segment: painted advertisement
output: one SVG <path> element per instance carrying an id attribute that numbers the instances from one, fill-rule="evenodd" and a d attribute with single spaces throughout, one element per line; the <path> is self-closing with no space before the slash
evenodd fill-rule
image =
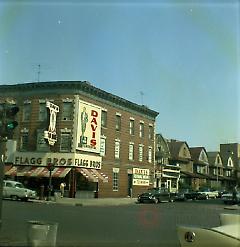
<path id="1" fill-rule="evenodd" d="M 78 118 L 77 137 L 77 144 L 76 149 L 79 150 L 91 152 L 100 153 L 100 144 L 101 122 L 101 108 L 95 105 L 85 102 L 79 100 Z"/>
<path id="2" fill-rule="evenodd" d="M 37 153 L 25 152 L 27 153 L 20 152 L 16 152 L 14 156 L 14 158 L 12 162 L 14 165 L 31 166 L 48 166 L 46 165 L 51 164 L 55 167 L 64 167 L 62 166 L 71 167 L 78 167 L 94 169 L 101 169 L 102 159 L 102 157 L 98 156 L 88 155 L 84 154 L 66 153 Z"/>
<path id="3" fill-rule="evenodd" d="M 133 168 L 133 185 L 142 186 L 149 186 L 150 177 L 150 173 L 149 169 Z"/>

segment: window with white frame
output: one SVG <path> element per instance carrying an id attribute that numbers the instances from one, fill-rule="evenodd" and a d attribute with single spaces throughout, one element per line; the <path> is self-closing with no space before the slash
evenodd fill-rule
<path id="1" fill-rule="evenodd" d="M 113 168 L 113 191 L 118 191 L 119 177 L 119 168 Z"/>
<path id="2" fill-rule="evenodd" d="M 130 119 L 129 127 L 130 135 L 134 135 L 134 119 Z"/>
<path id="3" fill-rule="evenodd" d="M 28 103 L 24 103 L 23 108 L 23 121 L 26 121 L 24 122 L 29 121 L 30 121 L 31 111 L 31 106 L 30 102 Z"/>
<path id="4" fill-rule="evenodd" d="M 142 138 L 144 137 L 144 123 L 142 122 L 140 122 L 139 129 L 139 137 Z"/>
<path id="5" fill-rule="evenodd" d="M 139 154 L 138 155 L 140 163 L 141 162 L 143 161 L 143 145 L 141 144 L 139 144 Z"/>
<path id="6" fill-rule="evenodd" d="M 106 137 L 105 136 L 101 136 L 100 141 L 100 156 L 105 156 L 106 154 Z"/>
<path id="7" fill-rule="evenodd" d="M 115 159 L 119 159 L 120 157 L 120 141 L 121 140 L 117 139 L 115 141 L 115 150 L 114 155 Z"/>
<path id="8" fill-rule="evenodd" d="M 121 115 L 120 114 L 116 114 L 116 122 L 115 129 L 118 131 L 122 130 L 121 129 Z"/>
<path id="9" fill-rule="evenodd" d="M 106 110 L 102 110 L 101 115 L 101 126 L 103 127 L 107 127 L 107 111 Z"/>
<path id="10" fill-rule="evenodd" d="M 148 147 L 148 162 L 151 163 L 152 163 L 152 147 Z"/>
<path id="11" fill-rule="evenodd" d="M 73 118 L 73 102 L 69 102 L 71 101 L 67 102 L 63 102 L 62 108 L 63 107 L 61 112 L 62 114 L 62 120 L 67 121 L 74 119 Z"/>
<path id="12" fill-rule="evenodd" d="M 65 132 L 63 131 L 61 132 L 60 143 L 60 151 L 63 152 L 71 152 L 71 147 L 72 141 L 71 132 L 67 131 L 69 132 Z"/>
<path id="13" fill-rule="evenodd" d="M 152 125 L 149 125 L 149 139 L 152 140 L 153 140 L 154 136 L 154 129 Z"/>
<path id="14" fill-rule="evenodd" d="M 23 131 L 21 132 L 20 143 L 20 150 L 22 151 L 26 151 L 28 150 L 29 136 L 28 130 Z"/>
<path id="15" fill-rule="evenodd" d="M 118 175 L 120 174 L 113 172 L 113 191 L 118 191 L 118 186 L 119 176 Z"/>
<path id="16" fill-rule="evenodd" d="M 134 143 L 129 143 L 129 160 L 134 160 Z"/>
<path id="17" fill-rule="evenodd" d="M 40 103 L 39 104 L 39 121 L 43 121 L 47 120 L 47 111 L 46 102 L 42 102 Z"/>
<path id="18" fill-rule="evenodd" d="M 46 142 L 44 138 L 44 130 L 40 129 L 42 130 L 37 130 L 37 151 L 49 151 L 49 146 Z"/>

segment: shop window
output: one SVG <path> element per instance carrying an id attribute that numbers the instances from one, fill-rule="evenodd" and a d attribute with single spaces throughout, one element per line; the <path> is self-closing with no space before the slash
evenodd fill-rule
<path id="1" fill-rule="evenodd" d="M 73 118 L 73 103 L 71 102 L 63 102 L 62 115 L 62 120 L 66 121 L 74 119 Z"/>
<path id="2" fill-rule="evenodd" d="M 23 121 L 28 122 L 26 121 L 30 121 L 31 111 L 31 104 L 29 103 L 25 103 L 23 106 Z"/>
<path id="3" fill-rule="evenodd" d="M 72 140 L 71 133 L 67 132 L 68 133 L 61 133 L 60 149 L 61 152 L 71 152 L 71 146 Z"/>
<path id="4" fill-rule="evenodd" d="M 130 119 L 130 127 L 129 125 L 130 129 L 129 128 L 130 131 L 130 135 L 134 135 L 134 120 L 132 119 Z"/>
<path id="5" fill-rule="evenodd" d="M 116 139 L 118 140 L 115 140 L 115 157 L 114 155 L 115 159 L 119 159 L 120 157 L 120 140 Z"/>
<path id="6" fill-rule="evenodd" d="M 131 143 L 129 145 L 129 160 L 132 160 L 130 161 L 134 160 L 134 145 L 135 144 Z"/>
<path id="7" fill-rule="evenodd" d="M 101 114 L 101 126 L 103 127 L 107 127 L 107 111 L 103 110 Z"/>
<path id="8" fill-rule="evenodd" d="M 142 122 L 140 122 L 139 129 L 139 137 L 142 138 L 144 137 L 144 123 Z"/>
<path id="9" fill-rule="evenodd" d="M 106 137 L 101 137 L 100 142 L 100 154 L 101 156 L 105 156 L 106 154 Z"/>

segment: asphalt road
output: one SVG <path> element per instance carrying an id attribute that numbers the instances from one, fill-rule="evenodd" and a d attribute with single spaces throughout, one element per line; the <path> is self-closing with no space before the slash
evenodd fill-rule
<path id="1" fill-rule="evenodd" d="M 120 206 L 104 206 L 98 207 L 90 206 L 86 207 L 66 205 L 7 201 L 3 201 L 3 221 L 0 242 L 0 246 L 26 246 L 27 222 L 32 220 L 58 222 L 57 246 L 63 247 L 67 246 L 96 247 L 121 247 L 127 246 L 152 247 L 158 246 L 169 247 L 179 247 L 176 229 L 176 225 L 195 225 L 205 227 L 213 227 L 219 225 L 219 214 L 227 211 L 221 201 L 217 200 L 209 200 L 207 201 L 179 202 L 155 204 L 140 204 Z"/>

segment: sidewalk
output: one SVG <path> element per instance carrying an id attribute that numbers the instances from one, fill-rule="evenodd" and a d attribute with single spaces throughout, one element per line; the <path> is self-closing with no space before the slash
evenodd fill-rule
<path id="1" fill-rule="evenodd" d="M 54 198 L 53 196 L 50 201 L 40 200 L 31 200 L 34 202 L 50 204 L 53 203 L 65 205 L 78 206 L 112 206 L 127 205 L 134 204 L 137 202 L 137 198 L 93 198 L 89 199 L 81 198 L 70 198 L 62 197 L 64 198 L 58 197 Z"/>

